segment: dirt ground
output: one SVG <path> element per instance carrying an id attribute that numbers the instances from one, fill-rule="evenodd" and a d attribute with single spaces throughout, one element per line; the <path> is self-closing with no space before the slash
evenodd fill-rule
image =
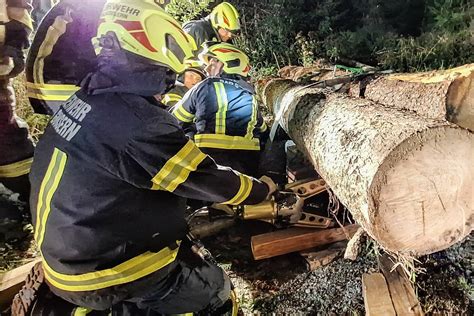
<path id="1" fill-rule="evenodd" d="M 269 224 L 256 222 L 244 222 L 203 241 L 216 256 L 217 261 L 228 271 L 238 291 L 244 314 L 279 315 L 329 315 L 340 314 L 365 315 L 362 293 L 361 280 L 362 273 L 378 271 L 376 255 L 380 252 L 372 241 L 366 241 L 357 260 L 353 262 L 340 258 L 326 266 L 312 272 L 308 272 L 304 260 L 296 253 L 265 260 L 255 261 L 251 258 L 250 237 L 254 234 L 264 233 L 273 229 Z M 464 242 L 444 251 L 420 258 L 416 268 L 426 272 L 417 274 L 415 287 L 424 311 L 429 314 L 474 315 L 474 290 L 472 277 L 474 236 L 472 234 Z"/>
<path id="2" fill-rule="evenodd" d="M 305 262 L 298 254 L 291 254 L 254 262 L 251 254 L 250 243 L 250 236 L 274 230 L 273 226 L 263 222 L 253 221 L 238 221 L 235 225 L 203 241 L 215 256 L 220 265 L 229 273 L 236 288 L 245 315 L 293 315 L 297 314 L 310 315 L 328 315 L 341 314 L 364 315 L 364 306 L 361 287 L 361 277 L 363 273 L 378 271 L 376 257 L 379 251 L 373 242 L 366 241 L 357 260 L 353 262 L 340 258 L 326 266 L 309 273 Z M 429 314 L 474 315 L 474 292 L 472 272 L 474 265 L 474 235 L 472 234 L 463 243 L 456 245 L 445 251 L 420 258 L 416 268 L 425 272 L 416 274 L 416 289 L 424 311 Z M 20 265 L 38 255 L 31 233 L 31 226 L 24 222 L 25 237 L 7 242 L 0 237 L 0 272 L 6 271 Z M 0 197 L 20 207 L 24 207 L 14 197 L 0 190 Z"/>

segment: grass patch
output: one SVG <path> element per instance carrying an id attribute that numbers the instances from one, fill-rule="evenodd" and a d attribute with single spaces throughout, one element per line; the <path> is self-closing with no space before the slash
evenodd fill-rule
<path id="1" fill-rule="evenodd" d="M 26 85 L 26 80 L 24 72 L 13 80 L 13 84 L 15 92 L 16 98 L 16 107 L 15 111 L 18 116 L 24 120 L 28 125 L 30 134 L 36 144 L 43 133 L 46 126 L 47 126 L 50 117 L 47 115 L 43 115 L 34 113 L 33 109 L 30 104 L 27 96 Z"/>

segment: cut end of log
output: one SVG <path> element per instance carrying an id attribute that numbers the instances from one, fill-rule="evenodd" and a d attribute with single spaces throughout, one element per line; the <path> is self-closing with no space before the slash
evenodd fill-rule
<path id="1" fill-rule="evenodd" d="M 285 79 L 273 79 L 268 82 L 263 89 L 262 94 L 263 102 L 271 111 L 275 112 L 276 109 L 272 108 L 276 104 L 280 104 L 277 101 L 280 97 L 284 95 L 286 91 L 293 87 L 298 85 L 297 83 L 291 80 Z"/>
<path id="2" fill-rule="evenodd" d="M 372 100 L 388 106 L 414 111 L 423 116 L 435 119 L 445 119 L 467 129 L 474 131 L 474 64 L 468 64 L 459 67 L 446 70 L 409 74 L 396 74 L 379 78 L 369 85 L 365 91 L 365 97 Z"/>
<path id="3" fill-rule="evenodd" d="M 447 98 L 446 119 L 460 126 L 468 129 L 474 132 L 474 63 L 472 71 L 469 76 L 461 77 L 453 81 L 449 88 Z"/>
<path id="4" fill-rule="evenodd" d="M 446 248 L 463 239 L 472 231 L 474 220 L 474 170 L 473 166 L 474 152 L 474 142 L 471 132 L 448 125 L 422 131 L 405 140 L 386 158 L 373 181 L 371 187 L 373 200 L 378 212 L 374 214 L 374 223 L 371 234 L 388 250 L 417 255 L 429 254 Z"/>

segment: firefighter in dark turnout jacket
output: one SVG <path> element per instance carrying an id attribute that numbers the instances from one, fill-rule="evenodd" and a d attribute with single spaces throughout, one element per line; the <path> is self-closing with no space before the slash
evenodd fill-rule
<path id="1" fill-rule="evenodd" d="M 28 54 L 26 69 L 27 91 L 30 102 L 36 113 L 45 114 L 54 114 L 62 103 L 79 89 L 78 84 L 87 74 L 95 69 L 97 60 L 91 40 L 95 35 L 99 21 L 99 17 L 106 0 L 34 0 L 38 5 L 33 12 L 39 17 L 45 14 L 37 30 Z M 163 7 L 171 0 L 157 0 L 156 3 Z M 49 1 L 52 6 L 48 12 L 47 10 Z"/>
<path id="2" fill-rule="evenodd" d="M 70 0 L 62 0 L 51 8 L 44 17 L 37 30 L 28 54 L 26 69 L 27 91 L 30 102 L 36 113 L 45 114 L 54 114 L 61 103 L 65 101 L 80 88 L 77 85 L 86 74 L 94 69 L 96 65 L 96 57 L 91 41 L 97 29 L 99 17 L 106 0 L 86 0 L 82 1 Z"/>
<path id="3" fill-rule="evenodd" d="M 227 2 L 223 2 L 215 7 L 208 16 L 202 19 L 186 22 L 183 26 L 184 31 L 191 35 L 195 42 L 197 48 L 196 55 L 200 52 L 203 44 L 208 41 L 217 41 L 228 42 L 240 32 L 240 26 L 239 15 L 234 6 Z"/>
<path id="4" fill-rule="evenodd" d="M 45 277 L 52 291 L 63 299 L 83 307 L 102 310 L 122 301 L 132 301 L 142 308 L 167 314 L 199 311 L 219 307 L 229 298 L 230 280 L 219 267 L 211 263 L 191 257 L 189 245 L 184 241 L 187 229 L 184 214 L 186 198 L 198 198 L 232 205 L 261 203 L 268 196 L 271 186 L 227 168 L 220 168 L 191 141 L 187 139 L 174 118 L 156 102 L 153 96 L 167 91 L 175 81 L 177 73 L 184 71 L 184 60 L 193 55 L 189 38 L 176 21 L 157 6 L 153 0 L 109 0 L 104 7 L 95 42 L 98 49 L 98 69 L 82 81 L 80 90 L 64 103 L 52 119 L 37 147 L 30 177 L 32 185 L 31 205 L 35 228 L 35 238 L 42 254 Z"/>
<path id="5" fill-rule="evenodd" d="M 29 13 L 31 1 L 22 0 L 1 0 L 0 5 L 0 183 L 15 192 L 20 194 L 20 200 L 28 201 L 29 191 L 28 173 L 32 162 L 34 146 L 28 134 L 28 127 L 25 122 L 15 115 L 15 95 L 12 83 L 13 78 L 22 72 L 24 68 L 24 57 L 23 50 L 29 46 L 28 38 L 32 28 L 32 23 Z M 0 238 L 4 237 L 13 231 L 21 231 L 20 225 L 22 218 L 16 206 L 12 206 L 6 201 L 0 201 Z"/>
<path id="6" fill-rule="evenodd" d="M 181 123 L 185 127 L 195 128 L 194 141 L 199 148 L 213 157 L 219 164 L 229 166 L 241 172 L 256 176 L 259 160 L 261 145 L 265 141 L 267 127 L 260 113 L 254 92 L 253 87 L 245 80 L 250 69 L 249 59 L 243 52 L 231 44 L 223 43 L 210 43 L 199 56 L 206 65 L 209 78 L 198 84 L 185 95 L 182 101 L 175 106 L 173 114 Z"/>

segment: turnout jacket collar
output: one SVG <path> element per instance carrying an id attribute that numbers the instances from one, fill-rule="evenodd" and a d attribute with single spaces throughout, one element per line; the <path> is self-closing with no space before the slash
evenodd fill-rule
<path id="1" fill-rule="evenodd" d="M 126 54 L 118 52 L 120 54 L 104 57 L 99 57 L 99 69 L 96 71 L 87 75 L 85 79 L 81 82 L 81 86 L 87 94 L 96 95 L 106 93 L 128 93 L 147 97 L 151 97 L 158 94 L 163 94 L 167 90 L 171 83 L 175 81 L 176 75 L 171 73 L 167 68 L 159 66 L 154 66 L 134 65 L 129 63 Z"/>

